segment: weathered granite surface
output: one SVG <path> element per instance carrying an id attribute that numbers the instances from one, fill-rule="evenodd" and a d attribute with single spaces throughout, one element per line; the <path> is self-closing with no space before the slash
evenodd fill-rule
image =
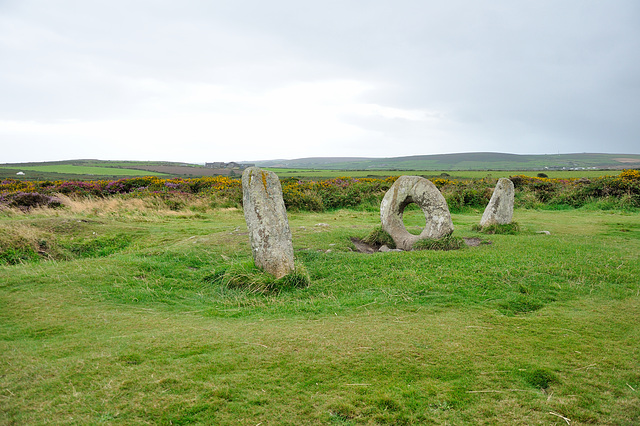
<path id="1" fill-rule="evenodd" d="M 415 242 L 424 239 L 439 239 L 451 234 L 454 230 L 451 217 L 446 200 L 434 184 L 427 179 L 417 176 L 401 176 L 387 192 L 384 197 L 381 204 L 381 217 L 383 229 L 390 234 L 398 248 L 404 250 L 411 250 Z M 424 230 L 418 235 L 414 235 L 408 232 L 403 222 L 403 210 L 411 203 L 416 203 L 422 210 L 425 216 L 426 222 Z"/>
<path id="2" fill-rule="evenodd" d="M 513 215 L 514 203 L 514 185 L 512 181 L 506 178 L 500 178 L 498 181 L 491 198 L 484 212 L 479 225 L 483 227 L 495 224 L 502 225 L 511 223 Z"/>
<path id="3" fill-rule="evenodd" d="M 283 199 L 280 181 L 275 173 L 263 170 L 257 167 L 250 167 L 243 172 L 242 179 L 244 216 L 247 223 L 254 261 L 257 266 L 279 278 L 292 272 L 294 268 L 294 255 L 291 232 Z"/>

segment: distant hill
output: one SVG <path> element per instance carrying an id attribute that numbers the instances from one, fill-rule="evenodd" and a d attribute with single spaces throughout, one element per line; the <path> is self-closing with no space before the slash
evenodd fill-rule
<path id="1" fill-rule="evenodd" d="M 589 153 L 538 155 L 526 155 L 486 152 L 476 152 L 474 153 L 465 153 L 409 156 L 384 158 L 348 157 L 318 157 L 283 160 L 255 161 L 258 166 L 265 167 L 303 169 L 352 170 L 512 170 L 535 170 L 608 169 L 640 168 L 640 155 L 634 154 L 607 154 Z"/>
<path id="2" fill-rule="evenodd" d="M 239 176 L 242 172 L 242 168 L 210 168 L 195 164 L 151 161 L 119 161 L 87 160 L 78 160 L 59 161 L 30 163 L 16 163 L 0 164 L 0 179 L 11 178 L 17 178 L 25 180 L 87 180 L 114 179 L 153 175 L 163 178 L 181 177 L 186 178 L 193 177 L 225 175 L 230 176 Z"/>
<path id="3" fill-rule="evenodd" d="M 339 165 L 363 162 L 372 160 L 371 158 L 365 157 L 310 157 L 308 158 L 303 158 L 292 160 L 279 159 L 253 162 L 262 167 L 287 168 L 308 168 L 331 169 L 335 169 L 331 166 L 338 164 Z M 290 165 L 295 162 L 295 167 Z"/>
<path id="4" fill-rule="evenodd" d="M 365 177 L 377 171 L 477 171 L 590 170 L 618 170 L 626 168 L 640 168 L 640 154 L 589 154 L 525 155 L 498 153 L 479 152 L 454 154 L 424 155 L 384 158 L 350 157 L 319 157 L 283 160 L 254 161 L 258 166 L 294 170 L 290 171 L 281 170 L 278 175 L 287 177 L 287 173 L 298 177 L 303 176 L 328 177 L 332 175 L 329 171 L 361 171 Z M 87 159 L 49 162 L 0 164 L 0 180 L 8 178 L 27 180 L 82 180 L 115 179 L 129 177 L 153 175 L 163 178 L 180 177 L 184 178 L 221 175 L 239 177 L 242 173 L 245 164 L 227 163 L 234 167 L 212 168 L 196 164 L 150 161 L 109 161 Z M 329 173 L 313 172 L 301 173 L 296 170 L 323 170 Z"/>

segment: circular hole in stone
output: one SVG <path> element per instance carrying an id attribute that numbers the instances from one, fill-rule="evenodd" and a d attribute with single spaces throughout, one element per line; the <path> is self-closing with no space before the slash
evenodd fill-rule
<path id="1" fill-rule="evenodd" d="M 426 222 L 425 215 L 418 205 L 414 203 L 409 203 L 405 208 L 402 215 L 403 223 L 408 232 L 415 235 L 419 235 L 423 231 L 426 226 Z"/>

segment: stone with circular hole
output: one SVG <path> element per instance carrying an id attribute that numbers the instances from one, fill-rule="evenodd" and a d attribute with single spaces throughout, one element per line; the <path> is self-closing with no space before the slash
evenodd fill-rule
<path id="1" fill-rule="evenodd" d="M 390 234 L 398 249 L 411 250 L 415 242 L 424 239 L 439 239 L 451 234 L 454 230 L 451 217 L 446 200 L 434 184 L 427 179 L 417 176 L 400 176 L 385 195 L 380 206 L 382 225 L 383 229 Z M 426 221 L 425 229 L 418 235 L 414 235 L 408 232 L 403 222 L 403 212 L 410 203 L 416 203 L 424 213 Z"/>

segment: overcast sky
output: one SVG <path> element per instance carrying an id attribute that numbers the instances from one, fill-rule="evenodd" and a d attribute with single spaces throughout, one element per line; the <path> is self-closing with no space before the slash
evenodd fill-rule
<path id="1" fill-rule="evenodd" d="M 480 151 L 551 154 L 581 152 L 640 153 L 640 0 L 436 0 L 266 0 L 74 0 L 0 0 L 0 163 L 88 158 L 134 160 L 161 160 L 195 162 L 256 160 L 318 156 L 361 156 L 378 157 Z"/>

